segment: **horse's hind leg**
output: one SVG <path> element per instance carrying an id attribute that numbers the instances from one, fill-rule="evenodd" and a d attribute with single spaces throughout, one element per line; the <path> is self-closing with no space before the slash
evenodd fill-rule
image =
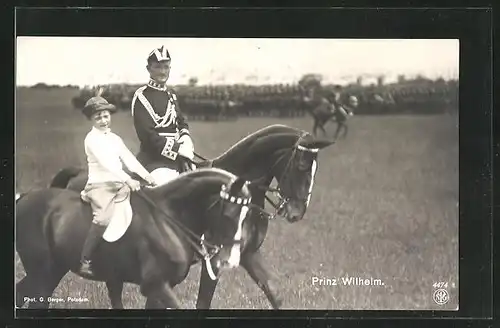
<path id="1" fill-rule="evenodd" d="M 28 308 L 37 308 L 44 309 L 49 308 L 50 304 L 48 300 L 53 294 L 54 291 L 59 284 L 61 280 L 64 276 L 69 270 L 51 270 L 44 274 L 37 275 L 33 281 L 29 281 L 37 288 L 32 288 L 33 295 L 27 297 L 35 298 L 35 302 L 30 302 Z"/>
<path id="2" fill-rule="evenodd" d="M 33 285 L 32 280 L 33 280 L 30 276 L 26 275 L 25 277 L 21 279 L 17 284 L 16 282 L 16 308 L 20 308 L 29 300 L 30 296 L 34 294 L 32 291 Z"/>
<path id="3" fill-rule="evenodd" d="M 111 305 L 113 309 L 122 309 L 124 308 L 122 300 L 123 283 L 124 282 L 112 280 L 114 281 L 106 281 L 106 286 L 108 290 L 108 295 L 110 299 Z"/>
<path id="4" fill-rule="evenodd" d="M 208 309 L 210 308 L 213 297 L 218 281 L 218 279 L 212 280 L 209 275 L 207 269 L 205 262 L 203 262 L 202 266 L 198 296 L 196 307 L 198 309 Z"/>

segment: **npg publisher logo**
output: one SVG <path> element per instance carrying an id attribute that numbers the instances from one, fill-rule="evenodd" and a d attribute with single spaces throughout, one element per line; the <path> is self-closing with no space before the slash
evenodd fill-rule
<path id="1" fill-rule="evenodd" d="M 448 292 L 444 289 L 438 289 L 434 291 L 433 295 L 433 299 L 435 303 L 439 305 L 443 305 L 447 303 L 449 300 L 449 296 Z"/>

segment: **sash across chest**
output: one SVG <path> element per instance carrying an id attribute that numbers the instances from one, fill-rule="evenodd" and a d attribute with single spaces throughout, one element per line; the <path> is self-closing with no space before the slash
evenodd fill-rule
<path id="1" fill-rule="evenodd" d="M 144 86 L 143 88 L 139 89 L 137 93 L 137 98 L 142 104 L 146 109 L 148 113 L 151 117 L 155 123 L 155 128 L 168 127 L 175 123 L 177 116 L 175 105 L 174 101 L 173 96 L 167 98 L 167 103 L 164 117 L 157 114 L 149 100 L 144 96 L 143 92 L 145 88 Z"/>

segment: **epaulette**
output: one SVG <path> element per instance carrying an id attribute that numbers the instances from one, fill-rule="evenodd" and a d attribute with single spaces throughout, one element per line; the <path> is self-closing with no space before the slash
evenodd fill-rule
<path id="1" fill-rule="evenodd" d="M 141 96 L 143 92 L 147 87 L 147 85 L 144 85 L 136 90 L 133 97 L 131 107 L 131 111 L 132 117 L 134 114 L 134 106 L 137 99 L 140 94 Z"/>
<path id="2" fill-rule="evenodd" d="M 175 88 L 171 87 L 169 87 L 168 86 L 167 91 L 171 97 L 172 97 L 174 101 L 177 101 L 177 97 Z"/>

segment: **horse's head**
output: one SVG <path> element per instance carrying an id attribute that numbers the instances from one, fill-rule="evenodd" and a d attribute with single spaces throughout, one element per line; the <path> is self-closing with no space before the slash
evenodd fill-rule
<path id="1" fill-rule="evenodd" d="M 211 275 L 218 275 L 221 270 L 235 268 L 239 266 L 242 247 L 243 224 L 248 214 L 251 201 L 251 196 L 247 181 L 242 178 L 233 176 L 227 182 L 222 184 L 218 193 L 214 200 L 209 207 L 207 213 L 207 226 L 203 237 L 211 244 L 218 246 L 218 250 L 207 263 L 207 267 Z"/>
<path id="2" fill-rule="evenodd" d="M 310 202 L 313 189 L 315 175 L 318 168 L 318 154 L 319 150 L 335 143 L 330 140 L 320 140 L 316 139 L 309 134 L 306 133 L 299 137 L 297 141 L 291 149 L 282 150 L 282 154 L 273 168 L 273 174 L 278 181 L 279 195 L 281 199 L 277 209 L 277 214 L 284 216 L 291 223 L 296 222 L 302 219 Z"/>
<path id="3" fill-rule="evenodd" d="M 274 177 L 278 182 L 280 203 L 273 206 L 278 209 L 276 214 L 284 215 L 289 222 L 295 222 L 303 218 L 311 197 L 314 177 L 317 167 L 317 158 L 319 150 L 334 143 L 330 140 L 317 140 L 310 134 L 289 126 L 278 124 L 274 124 L 261 129 L 247 136 L 234 145 L 227 151 L 212 162 L 215 167 L 222 167 L 253 182 L 251 186 L 255 202 L 259 207 L 263 206 L 265 192 L 273 190 L 269 186 Z"/>
<path id="4" fill-rule="evenodd" d="M 354 109 L 358 107 L 359 105 L 359 101 L 357 97 L 353 95 L 350 95 L 348 99 L 348 105 L 352 108 Z"/>

